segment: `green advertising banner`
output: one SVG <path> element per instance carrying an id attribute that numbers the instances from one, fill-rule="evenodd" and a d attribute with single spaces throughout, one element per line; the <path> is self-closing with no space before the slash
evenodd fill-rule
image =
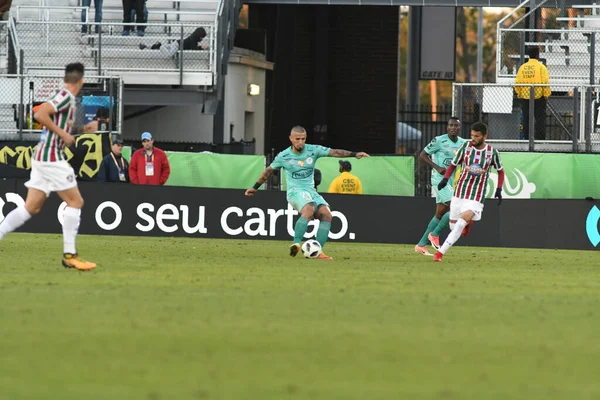
<path id="1" fill-rule="evenodd" d="M 255 183 L 265 167 L 265 156 L 245 155 L 217 154 L 170 152 L 166 152 L 171 168 L 171 174 L 166 184 L 168 186 L 185 186 L 242 189 L 250 187 Z"/>
<path id="2" fill-rule="evenodd" d="M 582 199 L 588 197 L 600 198 L 600 156 L 591 154 L 514 153 L 501 152 L 501 158 L 505 171 L 505 179 L 503 187 L 504 198 L 567 199 Z M 492 169 L 487 195 L 492 197 L 497 181 L 497 173 Z"/>
<path id="3" fill-rule="evenodd" d="M 319 158 L 316 164 L 316 168 L 320 170 L 322 174 L 322 180 L 317 190 L 323 193 L 327 192 L 332 181 L 340 174 L 339 169 L 339 161 L 344 160 L 348 161 L 352 164 L 352 169 L 351 173 L 359 178 L 362 184 L 363 190 L 363 194 L 378 195 L 414 196 L 415 186 L 414 157 L 410 156 L 372 156 L 374 157 L 360 159 L 352 158 L 343 159 L 330 157 Z M 282 174 L 282 190 L 286 190 L 285 174 Z"/>
<path id="4" fill-rule="evenodd" d="M 209 187 L 218 188 L 245 189 L 254 184 L 265 168 L 265 156 L 204 153 L 190 153 L 166 151 L 172 173 L 165 185 L 170 186 Z M 122 154 L 127 160 L 131 160 L 131 147 L 124 145 Z"/>

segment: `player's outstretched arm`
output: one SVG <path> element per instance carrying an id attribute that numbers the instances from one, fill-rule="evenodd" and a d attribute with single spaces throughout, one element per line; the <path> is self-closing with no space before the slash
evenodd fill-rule
<path id="1" fill-rule="evenodd" d="M 254 195 L 261 185 L 268 180 L 271 175 L 273 174 L 274 170 L 271 166 L 268 166 L 261 174 L 259 178 L 253 187 L 246 190 L 245 193 L 246 196 L 250 196 Z"/>
<path id="2" fill-rule="evenodd" d="M 350 157 L 354 157 L 358 159 L 365 157 L 370 157 L 367 153 L 363 152 L 352 152 L 347 150 L 337 149 L 331 149 L 328 155 L 331 157 L 345 158 Z"/>

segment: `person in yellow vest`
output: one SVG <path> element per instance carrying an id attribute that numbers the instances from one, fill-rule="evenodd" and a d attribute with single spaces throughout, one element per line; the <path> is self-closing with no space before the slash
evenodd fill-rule
<path id="1" fill-rule="evenodd" d="M 537 46 L 528 48 L 529 61 L 520 67 L 517 74 L 515 84 L 549 84 L 549 73 L 547 68 L 539 60 L 539 49 Z M 551 90 L 549 86 L 543 87 L 534 87 L 534 113 L 535 129 L 534 136 L 536 140 L 545 140 L 547 99 L 551 94 Z M 530 118 L 529 111 L 530 87 L 526 86 L 515 87 L 515 92 L 521 100 L 521 106 L 523 114 L 523 124 L 524 138 L 529 140 L 529 122 Z"/>
<path id="2" fill-rule="evenodd" d="M 339 161 L 340 166 L 339 170 L 341 175 L 334 179 L 331 184 L 328 191 L 329 193 L 350 194 L 362 194 L 362 185 L 360 179 L 354 175 L 350 173 L 352 166 L 350 162 L 343 160 Z"/>

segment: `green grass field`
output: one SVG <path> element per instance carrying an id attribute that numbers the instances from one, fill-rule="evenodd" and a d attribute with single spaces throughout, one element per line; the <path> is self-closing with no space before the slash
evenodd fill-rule
<path id="1" fill-rule="evenodd" d="M 81 254 L 100 265 L 88 273 L 61 268 L 62 238 L 58 235 L 12 234 L 0 243 L 0 398 L 5 399 L 370 399 L 600 399 L 600 293 L 598 252 L 454 247 L 441 264 L 414 253 L 411 246 L 330 243 L 326 251 L 335 261 L 289 258 L 285 242 L 83 236 L 78 240 Z"/>

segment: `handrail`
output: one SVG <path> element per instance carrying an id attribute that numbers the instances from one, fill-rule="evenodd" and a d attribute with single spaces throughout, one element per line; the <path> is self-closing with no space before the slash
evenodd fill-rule
<path id="1" fill-rule="evenodd" d="M 20 13 L 20 9 L 34 9 L 42 11 L 46 10 L 57 9 L 63 9 L 69 10 L 71 9 L 75 11 L 78 10 L 85 11 L 85 21 L 87 24 L 88 20 L 89 8 L 88 6 L 36 6 L 16 5 L 16 19 L 21 22 Z M 41 22 L 51 22 L 48 20 L 41 20 Z M 49 14 L 44 15 L 49 19 Z M 78 24 L 82 24 L 79 21 Z M 63 21 L 66 22 L 68 21 Z"/>

